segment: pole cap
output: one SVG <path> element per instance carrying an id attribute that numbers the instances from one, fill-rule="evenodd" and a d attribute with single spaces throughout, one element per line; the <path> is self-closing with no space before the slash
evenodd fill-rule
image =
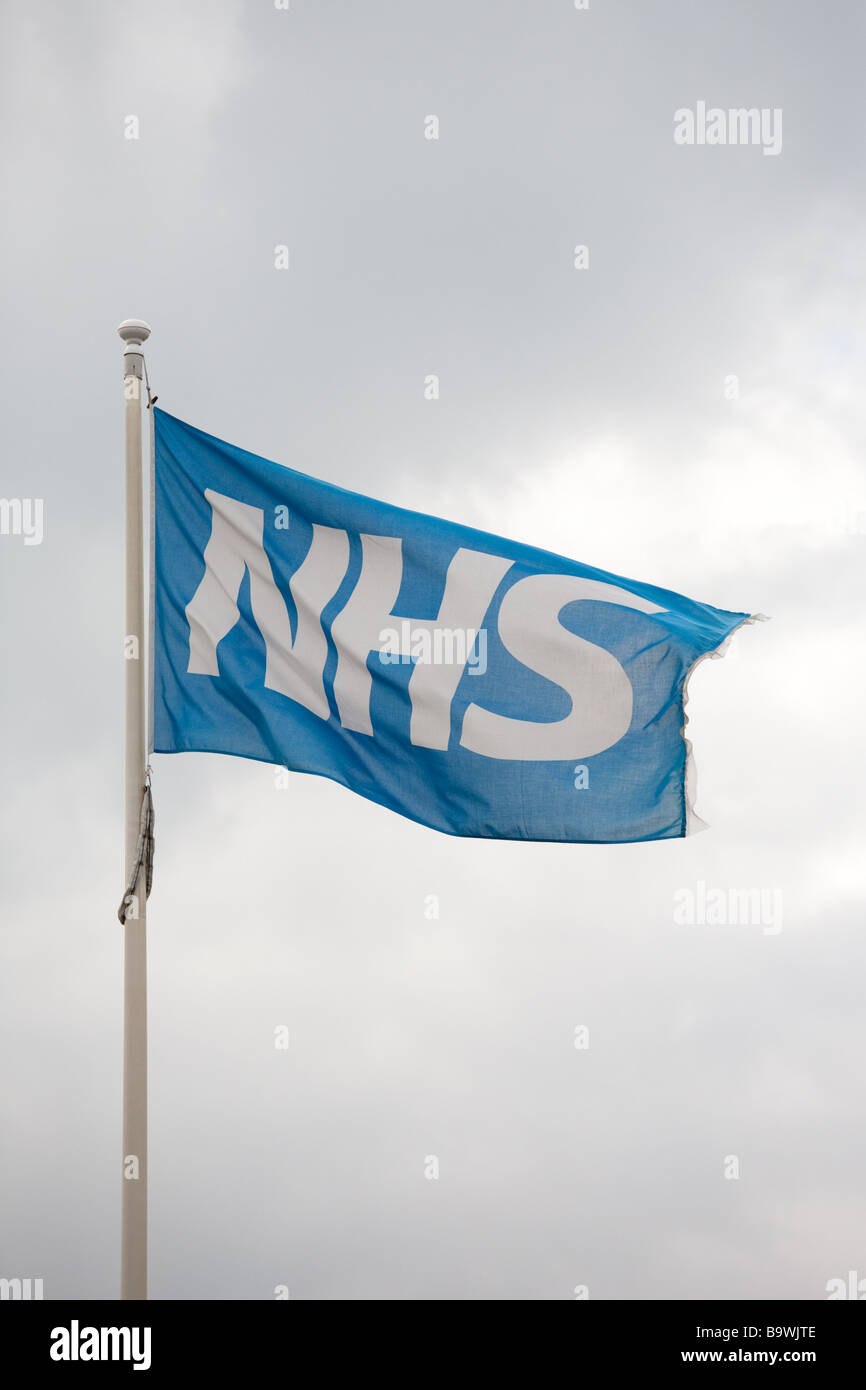
<path id="1" fill-rule="evenodd" d="M 151 331 L 150 327 L 145 321 L 136 319 L 126 319 L 120 323 L 117 330 L 120 337 L 126 343 L 128 348 L 133 350 L 140 347 L 150 335 Z"/>

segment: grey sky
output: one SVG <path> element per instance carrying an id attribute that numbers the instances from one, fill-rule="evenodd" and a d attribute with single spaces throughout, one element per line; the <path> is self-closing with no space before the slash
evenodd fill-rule
<path id="1" fill-rule="evenodd" d="M 44 498 L 44 543 L 0 536 L 4 740 L 2 818 L 0 1276 L 44 1277 L 46 1297 L 114 1297 L 118 1285 L 122 674 L 122 390 L 117 322 L 137 314 L 150 321 L 149 374 L 166 410 L 242 447 L 389 501 L 520 538 L 722 607 L 772 615 L 693 677 L 689 715 L 707 833 L 687 842 L 591 847 L 457 841 L 435 834 L 314 777 L 277 789 L 269 766 L 199 754 L 156 758 L 157 866 L 150 908 L 151 1296 L 269 1298 L 280 1283 L 296 1298 L 570 1299 L 580 1283 L 596 1298 L 823 1298 L 828 1279 L 866 1268 L 864 1234 L 862 760 L 864 555 L 863 19 L 857 7 L 785 3 L 494 3 L 218 3 L 62 4 L 4 8 L 0 68 L 5 182 L 3 496 Z M 782 109 L 783 148 L 676 146 L 673 114 L 697 103 Z M 782 891 L 784 927 L 675 925 L 674 893 L 697 885 Z M 272 1046 L 277 1024 L 291 1030 L 287 1054 Z M 575 245 L 590 247 L 590 269 L 574 270 Z M 423 398 L 429 373 L 440 376 L 440 400 Z M 273 269 L 279 244 L 289 245 L 291 269 Z M 439 920 L 424 918 L 426 895 L 439 895 Z M 590 1028 L 589 1050 L 574 1049 L 576 1026 Z"/>

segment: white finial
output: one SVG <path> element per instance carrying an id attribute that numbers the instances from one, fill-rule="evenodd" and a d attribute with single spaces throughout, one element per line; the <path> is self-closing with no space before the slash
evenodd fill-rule
<path id="1" fill-rule="evenodd" d="M 126 319 L 118 327 L 118 333 L 125 344 L 122 355 L 124 379 L 131 376 L 142 379 L 144 363 L 142 348 L 151 331 L 149 326 L 145 321 L 136 319 Z"/>
<path id="2" fill-rule="evenodd" d="M 126 319 L 117 327 L 118 334 L 131 349 L 140 348 L 150 335 L 151 331 L 150 327 L 145 321 L 136 319 Z"/>

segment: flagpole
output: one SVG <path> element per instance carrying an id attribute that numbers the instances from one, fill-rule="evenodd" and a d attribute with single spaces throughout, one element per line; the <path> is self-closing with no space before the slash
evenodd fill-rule
<path id="1" fill-rule="evenodd" d="M 124 342 L 123 359 L 125 409 L 126 487 L 125 669 L 125 821 L 124 884 L 128 885 L 138 853 L 142 798 L 147 766 L 145 656 L 148 635 L 145 621 L 141 413 L 143 365 L 142 345 L 150 335 L 149 325 L 139 320 L 125 320 L 117 330 Z M 147 1299 L 147 1027 L 146 1004 L 146 893 L 143 868 L 133 889 L 135 899 L 124 921 L 121 1257 L 121 1300 Z"/>

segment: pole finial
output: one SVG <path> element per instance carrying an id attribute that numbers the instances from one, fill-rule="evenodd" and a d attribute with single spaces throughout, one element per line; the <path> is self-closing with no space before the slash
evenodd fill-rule
<path id="1" fill-rule="evenodd" d="M 150 335 L 151 331 L 150 327 L 145 321 L 137 319 L 126 319 L 120 323 L 117 330 L 119 335 L 131 349 L 140 348 Z"/>
<path id="2" fill-rule="evenodd" d="M 151 333 L 150 327 L 144 320 L 128 319 L 121 322 L 117 330 L 125 345 L 122 352 L 124 380 L 131 375 L 142 380 L 144 366 L 143 345 Z"/>

